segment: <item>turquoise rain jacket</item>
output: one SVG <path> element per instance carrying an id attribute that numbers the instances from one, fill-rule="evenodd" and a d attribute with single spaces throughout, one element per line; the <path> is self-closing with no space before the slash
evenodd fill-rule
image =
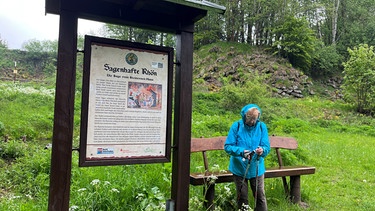
<path id="1" fill-rule="evenodd" d="M 254 107 L 258 109 L 261 115 L 261 109 L 257 105 L 253 104 L 248 104 L 242 108 L 241 113 L 242 119 L 237 121 L 233 123 L 229 131 L 224 147 L 224 149 L 230 156 L 229 170 L 234 174 L 238 176 L 244 177 L 244 176 L 248 162 L 248 159 L 243 159 L 244 150 L 252 151 L 259 147 L 263 147 L 263 154 L 260 156 L 254 155 L 251 161 L 250 167 L 246 176 L 247 179 L 254 178 L 256 175 L 256 161 L 259 156 L 258 175 L 259 176 L 263 175 L 265 171 L 264 158 L 269 154 L 270 150 L 270 146 L 266 124 L 258 119 L 254 126 L 249 126 L 245 124 L 246 113 L 249 109 Z"/>

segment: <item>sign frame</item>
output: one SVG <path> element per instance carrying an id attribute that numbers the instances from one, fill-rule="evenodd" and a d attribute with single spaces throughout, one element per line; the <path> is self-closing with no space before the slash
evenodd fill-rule
<path id="1" fill-rule="evenodd" d="M 84 59 L 82 89 L 81 120 L 80 137 L 79 162 L 79 167 L 155 163 L 161 163 L 170 162 L 171 158 L 172 109 L 173 71 L 174 48 L 166 47 L 98 37 L 86 35 L 84 47 Z M 107 106 L 98 107 L 97 99 L 99 90 L 104 91 L 108 90 L 109 84 L 114 84 L 113 89 L 121 96 L 128 96 L 114 105 L 119 105 L 126 98 L 126 104 L 119 106 L 123 109 L 139 114 L 148 112 L 152 119 L 160 119 L 160 125 L 157 122 L 151 123 L 161 131 L 154 129 L 153 134 L 148 134 L 155 143 L 156 149 L 152 148 L 154 143 L 138 143 L 131 141 L 132 135 L 137 138 L 141 136 L 139 124 L 146 125 L 142 121 L 147 120 L 147 116 L 142 117 L 127 115 L 114 118 L 114 115 L 96 115 L 101 112 L 108 113 L 104 110 L 111 108 Z M 144 103 L 144 107 L 134 103 L 130 104 L 130 100 L 129 95 L 131 88 L 136 83 L 138 87 L 159 88 L 161 95 L 158 95 L 158 102 L 157 106 Z M 110 64 L 104 64 L 101 68 L 93 64 L 99 59 L 94 60 L 93 56 L 99 53 L 98 47 L 105 52 L 115 52 L 114 55 L 121 53 L 125 53 L 123 64 L 120 68 L 110 66 Z M 143 56 L 139 59 L 146 60 L 147 65 L 151 62 L 150 58 L 156 55 L 157 58 L 161 57 L 167 60 L 161 63 L 152 62 L 151 69 L 144 68 L 137 68 L 141 71 L 135 72 L 138 69 L 131 66 L 138 62 L 138 53 Z M 167 71 L 161 77 L 157 76 L 159 81 L 156 85 L 151 78 L 157 74 L 152 68 L 162 68 Z M 99 123 L 102 119 L 113 126 L 123 129 L 111 134 L 111 129 L 107 129 Z M 131 131 L 123 125 L 127 122 L 129 116 L 132 125 L 136 132 Z M 132 77 L 127 77 L 132 74 L 140 74 L 140 72 L 146 75 L 151 75 L 150 78 Z M 107 83 L 105 87 L 100 89 L 98 80 Z M 104 73 L 107 77 L 111 77 L 117 74 L 117 78 L 102 79 Z M 129 141 L 129 143 L 123 140 L 117 143 L 114 139 L 118 140 L 123 138 Z M 103 54 L 103 57 L 111 58 L 110 55 Z M 111 100 L 105 100 L 107 104 L 112 104 Z M 142 150 L 136 152 L 138 148 L 147 147 Z M 123 156 L 115 156 L 119 153 L 123 153 Z M 150 101 L 157 98 L 153 95 Z M 106 134 L 106 136 L 100 136 L 96 134 Z M 97 73 L 100 68 L 102 73 Z M 160 136 L 159 143 L 156 139 Z M 124 91 L 118 91 L 125 87 Z M 103 95 L 103 100 L 107 97 Z M 146 136 L 141 138 L 146 140 Z M 142 71 L 146 69 L 147 73 Z M 97 151 L 92 149 L 96 147 Z M 89 152 L 90 156 L 86 156 Z M 129 153 L 132 155 L 125 155 Z"/>

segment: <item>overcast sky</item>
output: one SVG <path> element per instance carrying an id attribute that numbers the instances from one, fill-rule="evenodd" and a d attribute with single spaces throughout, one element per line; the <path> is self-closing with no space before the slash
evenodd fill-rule
<path id="1" fill-rule="evenodd" d="M 23 43 L 33 39 L 41 41 L 46 40 L 58 40 L 59 16 L 50 14 L 45 14 L 45 0 L 0 0 L 0 39 L 6 42 L 9 49 L 21 49 Z M 78 34 L 82 35 L 86 34 L 97 35 L 102 27 L 103 23 L 79 19 L 78 26 Z"/>

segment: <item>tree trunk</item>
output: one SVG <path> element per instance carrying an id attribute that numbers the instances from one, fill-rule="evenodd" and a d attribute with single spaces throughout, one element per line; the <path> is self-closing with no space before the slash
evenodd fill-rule
<path id="1" fill-rule="evenodd" d="M 338 12 L 340 1 L 341 0 L 335 0 L 334 5 L 333 15 L 332 20 L 332 44 L 336 44 L 337 25 L 338 16 Z"/>

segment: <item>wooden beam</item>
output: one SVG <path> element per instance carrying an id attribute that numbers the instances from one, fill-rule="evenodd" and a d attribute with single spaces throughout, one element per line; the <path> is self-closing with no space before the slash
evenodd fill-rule
<path id="1" fill-rule="evenodd" d="M 188 210 L 189 196 L 190 151 L 191 133 L 192 99 L 192 87 L 193 47 L 193 33 L 185 31 L 181 31 L 177 35 L 176 57 L 177 61 L 175 81 L 175 104 L 174 127 L 174 144 L 172 154 L 172 185 L 171 196 L 175 203 L 175 210 L 183 211 Z M 193 22 L 188 28 L 190 29 L 194 27 Z"/>
<path id="2" fill-rule="evenodd" d="M 62 210 L 66 211 L 69 210 L 70 185 L 71 173 L 72 147 L 73 134 L 74 104 L 75 92 L 76 70 L 77 36 L 78 18 L 75 13 L 69 11 L 63 10 L 60 15 L 60 19 L 58 49 L 57 72 L 56 86 L 53 131 L 52 150 L 51 163 L 50 184 L 48 210 L 53 211 Z"/>
<path id="3" fill-rule="evenodd" d="M 102 22 L 135 27 L 171 33 L 176 33 L 183 26 L 199 20 L 206 16 L 207 12 L 206 8 L 212 8 L 209 6 L 202 7 L 200 4 L 192 3 L 189 6 L 172 1 L 138 0 L 127 1 L 121 0 L 81 0 L 75 2 L 65 9 L 77 12 L 79 18 Z M 46 13 L 60 14 L 61 7 L 59 2 L 60 0 L 46 0 Z"/>

